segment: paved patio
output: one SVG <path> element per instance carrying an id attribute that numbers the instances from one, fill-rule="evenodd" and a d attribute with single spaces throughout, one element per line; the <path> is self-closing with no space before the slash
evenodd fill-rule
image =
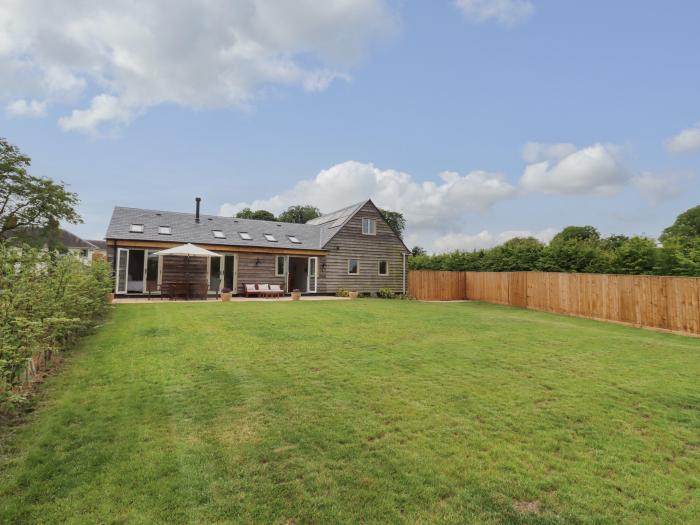
<path id="1" fill-rule="evenodd" d="M 153 304 L 174 302 L 184 302 L 188 303 L 221 302 L 220 300 L 213 297 L 203 300 L 185 300 L 179 299 L 175 300 L 163 299 L 159 297 L 153 297 L 150 299 L 147 297 L 126 297 L 124 298 L 115 298 L 112 304 L 146 304 L 153 303 Z M 281 302 L 292 301 L 291 296 L 286 296 L 279 298 L 247 297 L 232 297 L 230 302 L 253 302 L 257 301 L 270 302 Z M 308 295 L 302 296 L 301 301 L 336 301 L 351 300 L 347 297 L 327 296 Z"/>

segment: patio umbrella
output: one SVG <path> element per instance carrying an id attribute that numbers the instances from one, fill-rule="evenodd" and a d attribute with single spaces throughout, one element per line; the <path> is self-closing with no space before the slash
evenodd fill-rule
<path id="1" fill-rule="evenodd" d="M 190 243 L 188 243 L 154 253 L 160 257 L 165 256 L 178 256 L 187 257 L 186 270 L 186 276 L 189 282 L 189 258 L 193 256 L 198 257 L 221 257 L 221 255 L 216 253 L 194 245 Z"/>

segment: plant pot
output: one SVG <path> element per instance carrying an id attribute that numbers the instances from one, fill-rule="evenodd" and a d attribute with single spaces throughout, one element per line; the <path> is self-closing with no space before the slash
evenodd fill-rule
<path id="1" fill-rule="evenodd" d="M 233 293 L 227 292 L 222 292 L 221 295 L 221 301 L 224 302 L 228 302 L 231 300 L 232 294 Z"/>
<path id="2" fill-rule="evenodd" d="M 106 303 L 108 304 L 112 304 L 114 299 L 114 293 L 108 293 L 106 296 Z"/>
<path id="3" fill-rule="evenodd" d="M 291 292 L 291 296 L 292 300 L 297 301 L 301 299 L 301 292 L 298 290 L 294 290 Z"/>
<path id="4" fill-rule="evenodd" d="M 348 297 L 351 299 L 357 299 L 359 294 L 357 290 L 351 290 L 350 292 L 349 290 Z"/>

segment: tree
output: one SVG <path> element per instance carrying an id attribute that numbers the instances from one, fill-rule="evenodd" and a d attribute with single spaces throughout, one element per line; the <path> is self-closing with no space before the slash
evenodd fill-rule
<path id="1" fill-rule="evenodd" d="M 514 238 L 509 240 L 503 244 L 490 250 L 486 253 L 482 264 L 485 270 L 494 271 L 530 271 L 539 269 L 540 260 L 545 250 L 544 244 L 532 237 L 525 238 Z"/>
<path id="2" fill-rule="evenodd" d="M 678 241 L 688 240 L 696 238 L 700 238 L 700 204 L 685 211 L 677 217 L 673 225 L 665 229 L 660 237 L 660 241 L 663 243 L 672 238 Z"/>
<path id="3" fill-rule="evenodd" d="M 412 248 L 411 252 L 412 256 L 420 256 L 427 255 L 427 253 L 425 249 L 417 245 Z"/>
<path id="4" fill-rule="evenodd" d="M 9 143 L 6 139 L 0 137 L 0 242 L 11 233 L 41 229 L 46 230 L 56 230 L 61 220 L 73 224 L 81 223 L 82 219 L 75 209 L 79 202 L 77 194 L 67 191 L 63 183 L 57 183 L 47 178 L 37 177 L 27 173 L 32 160 L 21 152 L 18 147 Z"/>
<path id="5" fill-rule="evenodd" d="M 379 209 L 380 213 L 384 219 L 398 236 L 402 238 L 406 225 L 406 221 L 402 213 L 388 210 L 384 209 Z"/>
<path id="6" fill-rule="evenodd" d="M 321 215 L 320 211 L 317 207 L 310 205 L 295 205 L 289 207 L 278 216 L 277 220 L 281 222 L 304 224 L 309 221 L 320 216 Z"/>
<path id="7" fill-rule="evenodd" d="M 237 218 L 250 219 L 269 221 L 276 221 L 274 214 L 266 210 L 259 210 L 253 211 L 251 208 L 247 207 L 237 213 L 235 217 Z"/>
<path id="8" fill-rule="evenodd" d="M 562 231 L 555 235 L 550 244 L 555 244 L 568 241 L 581 241 L 596 242 L 600 240 L 600 235 L 597 229 L 592 226 L 568 226 L 562 230 Z"/>
<path id="9" fill-rule="evenodd" d="M 658 260 L 657 248 L 654 239 L 635 236 L 628 239 L 613 252 L 612 259 L 612 266 L 611 270 L 616 273 L 627 274 L 652 274 L 657 270 Z"/>

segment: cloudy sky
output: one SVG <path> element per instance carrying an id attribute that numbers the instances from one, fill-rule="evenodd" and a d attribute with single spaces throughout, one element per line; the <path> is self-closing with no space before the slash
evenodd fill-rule
<path id="1" fill-rule="evenodd" d="M 533 235 L 545 241 L 568 224 L 592 224 L 605 233 L 636 233 L 655 236 L 682 211 L 700 202 L 700 3 L 694 1 L 437 0 L 423 3 L 398 0 L 127 0 L 120 2 L 101 0 L 0 0 L 0 133 L 33 158 L 33 173 L 63 180 L 81 196 L 85 224 L 70 228 L 85 238 L 102 238 L 114 205 L 185 211 L 193 209 L 194 196 L 203 196 L 204 212 L 230 215 L 246 205 L 278 212 L 292 204 L 314 204 L 326 212 L 370 197 L 381 206 L 404 212 L 408 220 L 407 242 L 438 251 L 492 246 L 516 235 Z"/>

